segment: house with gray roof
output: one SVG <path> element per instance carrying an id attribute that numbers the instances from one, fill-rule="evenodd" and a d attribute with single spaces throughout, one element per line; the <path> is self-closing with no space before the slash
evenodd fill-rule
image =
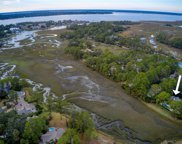
<path id="1" fill-rule="evenodd" d="M 175 96 L 171 96 L 171 100 L 176 101 L 181 101 L 181 99 L 180 98 Z"/>
<path id="2" fill-rule="evenodd" d="M 59 128 L 57 129 L 55 128 L 50 130 L 49 128 L 49 131 L 41 136 L 41 140 L 40 144 L 46 144 L 50 142 L 55 142 L 59 140 L 61 138 L 65 131 L 63 128 Z"/>
<path id="3" fill-rule="evenodd" d="M 34 104 L 27 103 L 24 99 L 25 97 L 25 92 L 17 92 L 18 98 L 18 102 L 15 107 L 15 109 L 19 115 L 25 114 L 28 115 L 28 114 L 36 112 L 36 109 Z"/>

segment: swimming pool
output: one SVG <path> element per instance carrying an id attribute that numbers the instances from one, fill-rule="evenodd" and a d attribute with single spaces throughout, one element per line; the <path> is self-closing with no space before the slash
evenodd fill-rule
<path id="1" fill-rule="evenodd" d="M 182 62 L 179 62 L 178 64 L 181 69 L 182 67 Z"/>
<path id="2" fill-rule="evenodd" d="M 51 132 L 55 131 L 55 128 L 54 127 L 50 127 L 49 130 L 49 132 Z"/>

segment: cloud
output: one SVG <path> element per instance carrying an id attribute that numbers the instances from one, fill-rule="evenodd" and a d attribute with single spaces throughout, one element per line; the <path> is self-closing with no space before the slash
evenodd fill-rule
<path id="1" fill-rule="evenodd" d="M 1 3 L 4 5 L 8 5 L 16 3 L 19 3 L 21 1 L 19 0 L 1 0 L 0 4 Z"/>

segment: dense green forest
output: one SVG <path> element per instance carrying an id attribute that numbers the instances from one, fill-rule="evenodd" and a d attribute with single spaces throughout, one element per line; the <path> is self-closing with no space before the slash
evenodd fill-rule
<path id="1" fill-rule="evenodd" d="M 131 95 L 141 99 L 147 102 L 161 104 L 169 104 L 173 110 L 173 114 L 178 118 L 182 118 L 182 101 L 174 101 L 170 99 L 173 94 L 172 90 L 176 87 L 176 80 L 175 78 L 181 70 L 179 68 L 177 64 L 177 60 L 170 56 L 157 51 L 149 46 L 140 42 L 139 38 L 129 37 L 122 37 L 118 35 L 118 34 L 126 29 L 122 23 L 123 22 L 101 22 L 99 23 L 92 23 L 88 25 L 76 26 L 70 26 L 69 28 L 70 32 L 67 32 L 61 35 L 61 38 L 65 38 L 69 40 L 69 44 L 65 51 L 67 54 L 71 54 L 77 59 L 83 60 L 88 67 L 95 71 L 97 71 L 108 78 L 121 83 L 121 86 L 125 89 L 127 93 Z M 92 45 L 93 40 L 97 42 L 105 43 L 110 45 L 110 50 L 103 51 Z M 112 45 L 116 45 L 121 47 L 125 46 L 130 49 L 121 52 L 120 54 L 116 55 L 112 53 Z"/>
<path id="2" fill-rule="evenodd" d="M 129 21 L 121 21 L 119 22 L 108 22 L 92 23 L 88 25 L 72 25 L 67 29 L 72 30 L 71 32 L 67 32 L 61 35 L 61 38 L 65 38 L 70 40 L 70 45 L 68 46 L 78 46 L 79 44 L 78 42 L 84 39 L 88 40 L 91 39 L 97 42 L 106 43 L 106 44 L 115 45 L 121 47 L 125 46 L 133 50 L 141 50 L 146 52 L 147 53 L 154 53 L 154 49 L 151 49 L 150 46 L 142 44 L 139 37 L 123 37 L 117 34 L 127 29 L 129 25 L 136 24 Z M 82 47 L 84 46 L 80 44 L 80 46 Z"/>

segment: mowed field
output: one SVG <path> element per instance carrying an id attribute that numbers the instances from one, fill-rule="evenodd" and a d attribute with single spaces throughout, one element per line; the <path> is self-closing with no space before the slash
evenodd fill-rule
<path id="1" fill-rule="evenodd" d="M 165 139 L 178 139 L 182 137 L 182 122 L 176 120 L 172 121 L 155 112 L 142 103 L 136 99 L 126 94 L 121 88 L 120 84 L 107 79 L 101 75 L 96 72 L 92 71 L 84 65 L 83 61 L 77 61 L 72 57 L 68 55 L 64 54 L 64 49 L 68 42 L 60 39 L 59 34 L 65 30 L 58 30 L 56 31 L 42 31 L 37 34 L 43 36 L 44 41 L 48 41 L 51 39 L 49 37 L 45 37 L 45 35 L 50 34 L 57 34 L 57 36 L 53 38 L 63 43 L 58 47 L 52 47 L 51 44 L 43 42 L 41 38 L 37 37 L 36 43 L 31 46 L 24 47 L 18 49 L 6 50 L 0 53 L 0 62 L 6 62 L 17 65 L 17 72 L 23 76 L 32 80 L 36 82 L 44 84 L 46 86 L 51 87 L 52 91 L 58 96 L 62 97 L 64 94 L 77 93 L 77 95 L 72 95 L 68 100 L 73 103 L 94 113 L 112 121 L 118 120 L 124 123 L 125 127 L 131 129 L 133 133 L 133 138 L 139 139 L 143 141 L 151 141 L 157 143 Z M 111 50 L 113 46 L 102 44 L 97 44 L 98 48 Z M 60 65 L 65 67 L 70 66 L 73 68 L 62 71 L 61 72 L 58 68 Z M 116 53 L 126 49 L 121 49 L 115 46 Z M 91 96 L 87 96 L 89 92 Z"/>

